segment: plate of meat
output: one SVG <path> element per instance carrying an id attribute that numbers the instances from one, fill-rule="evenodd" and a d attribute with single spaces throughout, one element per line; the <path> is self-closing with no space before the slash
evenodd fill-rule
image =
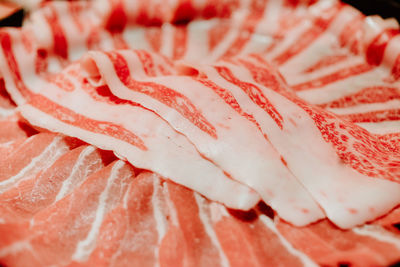
<path id="1" fill-rule="evenodd" d="M 96 1 L 29 1 L 29 5 L 16 1 L 25 8 L 22 27 L 0 27 L 0 266 L 391 266 L 400 261 L 400 27 L 396 19 L 364 14 L 352 6 L 337 0 L 193 0 L 155 1 L 100 0 Z"/>

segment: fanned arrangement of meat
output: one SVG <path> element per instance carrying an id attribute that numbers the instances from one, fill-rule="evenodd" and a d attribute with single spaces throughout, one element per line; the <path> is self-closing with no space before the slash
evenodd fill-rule
<path id="1" fill-rule="evenodd" d="M 101 0 L 93 1 L 33 1 L 22 28 L 0 28 L 0 258 L 0 266 L 365 266 L 388 266 L 400 262 L 400 33 L 397 21 L 365 16 L 355 9 L 336 0 L 298 1 L 280 0 L 154 1 Z"/>

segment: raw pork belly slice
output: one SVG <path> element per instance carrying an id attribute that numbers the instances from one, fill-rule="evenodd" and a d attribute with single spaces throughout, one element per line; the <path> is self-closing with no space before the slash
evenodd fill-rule
<path id="1" fill-rule="evenodd" d="M 6 240 L 2 239 L 0 246 L 1 263 L 8 265 L 23 265 L 27 263 L 31 266 L 55 265 L 88 266 L 93 264 L 97 266 L 126 266 L 132 264 L 169 266 L 189 263 L 198 266 L 206 266 L 210 264 L 217 266 L 241 266 L 245 263 L 252 264 L 262 264 L 267 261 L 294 266 L 314 266 L 313 261 L 307 256 L 289 245 L 275 228 L 272 220 L 265 215 L 258 216 L 257 211 L 239 214 L 231 213 L 219 204 L 211 202 L 190 190 L 161 178 L 155 174 L 144 172 L 135 177 L 132 169 L 121 161 L 117 161 L 88 177 L 84 183 L 68 196 L 38 213 L 33 218 L 32 223 L 0 225 L 0 232 L 8 231 L 14 233 Z M 249 255 L 244 258 L 237 254 L 240 248 L 246 249 L 243 255 Z M 232 229 L 238 232 L 240 236 L 232 235 Z M 64 215 L 64 207 L 70 207 Z M 263 234 L 258 237 L 254 233 Z M 269 246 L 263 246 L 267 241 Z"/>
<path id="2" fill-rule="evenodd" d="M 159 114 L 173 126 L 187 136 L 198 148 L 204 154 L 230 173 L 232 177 L 253 187 L 280 215 L 284 219 L 298 225 L 303 224 L 313 218 L 321 218 L 317 210 L 303 200 L 303 206 L 298 206 L 298 211 L 308 214 L 303 221 L 285 203 L 297 202 L 296 197 L 290 190 L 297 192 L 298 198 L 302 198 L 300 188 L 293 185 L 299 179 L 325 211 L 328 217 L 340 227 L 349 228 L 373 219 L 387 212 L 399 203 L 400 185 L 387 181 L 373 179 L 367 176 L 386 178 L 395 182 L 398 178 L 398 169 L 395 165 L 399 158 L 383 160 L 394 153 L 378 151 L 386 145 L 375 141 L 376 137 L 369 135 L 362 129 L 349 125 L 326 112 L 315 110 L 293 95 L 285 93 L 283 97 L 273 91 L 288 90 L 280 79 L 268 71 L 245 58 L 236 60 L 245 67 L 241 67 L 236 63 L 227 64 L 221 63 L 213 68 L 204 69 L 204 73 L 208 76 L 207 84 L 230 93 L 230 101 L 236 101 L 236 110 L 228 109 L 227 100 L 223 101 L 209 88 L 193 79 L 183 76 L 172 75 L 154 78 L 140 71 L 140 60 L 134 52 L 123 51 L 117 54 L 93 53 L 83 62 L 90 77 L 106 84 L 116 96 L 137 102 Z M 210 125 L 224 125 L 215 129 L 216 139 L 207 129 L 206 123 L 199 125 L 191 116 L 202 116 L 210 118 Z M 250 120 L 242 119 L 236 111 L 242 107 L 246 107 L 255 122 L 252 130 L 245 131 L 246 123 L 251 125 Z M 174 104 L 173 95 L 187 105 L 202 109 L 188 115 L 182 106 Z M 249 177 L 228 165 L 234 162 L 242 162 L 240 169 L 245 170 L 243 166 L 250 166 L 253 174 Z M 243 146 L 229 141 L 233 134 L 239 135 L 232 140 L 253 140 L 254 149 L 249 141 Z M 278 186 L 278 180 L 293 178 L 288 184 L 292 183 L 292 187 Z M 269 144 L 272 155 L 258 153 L 257 147 L 267 151 L 263 144 Z M 256 140 L 257 125 L 272 143 L 267 142 L 261 134 Z M 238 151 L 232 155 L 218 147 L 222 144 L 229 144 L 228 151 Z M 371 152 L 355 149 L 360 146 L 375 152 L 375 158 L 371 157 Z M 368 169 L 370 165 L 382 167 L 379 173 Z M 246 152 L 256 155 L 260 165 L 252 158 L 247 156 Z M 164 91 L 171 95 L 170 99 L 158 96 Z M 263 166 L 267 171 L 257 171 L 257 166 Z M 254 82 L 264 83 L 266 87 L 256 86 Z M 286 193 L 290 199 L 285 199 L 281 196 Z M 332 123 L 338 123 L 334 128 L 328 126 Z M 211 148 L 214 140 L 218 148 Z M 271 162 L 272 168 L 262 162 Z M 267 176 L 256 176 L 268 172 Z M 246 163 L 246 159 L 251 159 L 251 163 Z"/>
<path id="3" fill-rule="evenodd" d="M 141 66 L 140 60 L 134 52 L 123 51 L 110 54 L 106 54 L 98 52 L 92 54 L 84 63 L 92 77 L 100 77 L 115 95 L 121 98 L 138 103 L 152 110 L 159 115 L 178 131 L 183 133 L 197 148 L 204 155 L 226 171 L 236 180 L 252 187 L 261 195 L 262 199 L 271 205 L 285 219 L 296 225 L 304 225 L 323 217 L 322 212 L 306 190 L 302 186 L 286 166 L 265 135 L 249 120 L 230 106 L 226 104 L 226 100 L 207 86 L 187 76 L 171 75 L 153 78 L 137 71 Z M 136 76 L 143 76 L 142 80 L 134 80 Z M 99 72 L 94 72 L 97 66 Z M 239 143 L 238 140 L 247 140 Z M 131 71 L 134 75 L 130 76 Z"/>
<path id="4" fill-rule="evenodd" d="M 18 231 L 18 235 L 12 236 L 6 240 L 2 240 L 0 246 L 0 254 L 6 264 L 21 265 L 31 264 L 36 266 L 58 264 L 66 264 L 73 258 L 85 257 L 85 254 L 90 253 L 96 240 L 99 228 L 105 215 L 111 210 L 121 201 L 130 182 L 134 175 L 132 167 L 121 161 L 117 161 L 88 177 L 85 182 L 70 194 L 61 200 L 37 213 L 31 220 L 20 223 L 7 225 L 8 224 L 1 225 L 1 231 L 7 231 L 8 228 Z M 12 245 L 16 243 L 25 244 L 25 250 Z M 37 247 L 35 251 L 30 250 L 29 247 Z M 59 233 L 62 228 L 62 234 Z M 21 257 L 21 252 L 24 257 Z"/>
<path id="5" fill-rule="evenodd" d="M 76 142 L 70 138 L 57 135 L 53 133 L 41 133 L 31 137 L 19 145 L 18 148 L 13 151 L 0 161 L 1 176 L 0 183 L 0 193 L 2 194 L 17 184 L 33 176 L 35 176 L 41 171 L 49 167 L 60 157 L 74 147 Z"/>
<path id="6" fill-rule="evenodd" d="M 14 183 L 12 187 L 0 195 L 0 201 L 4 204 L 0 207 L 1 213 L 1 221 L 4 223 L 9 223 L 12 221 L 17 221 L 23 218 L 29 218 L 41 210 L 63 198 L 70 193 L 77 187 L 92 173 L 102 168 L 107 164 L 109 160 L 106 155 L 99 150 L 91 146 L 82 145 L 66 153 L 62 156 L 49 167 L 43 170 L 36 175 L 24 180 L 19 183 Z"/>
<path id="7" fill-rule="evenodd" d="M 116 170 L 117 161 L 90 177 L 68 197 L 52 205 L 34 216 L 33 225 L 26 223 L 2 225 L 0 231 L 7 231 L 13 233 L 10 239 L 2 241 L 0 245 L 1 262 L 9 266 L 20 265 L 29 262 L 30 266 L 57 265 L 82 266 L 125 266 L 133 263 L 138 264 L 166 266 L 189 263 L 198 265 L 233 266 L 254 265 L 272 262 L 282 266 L 316 266 L 316 264 L 334 264 L 353 262 L 387 265 L 398 260 L 398 238 L 378 227 L 367 227 L 344 231 L 337 229 L 326 220 L 303 228 L 294 227 L 273 217 L 273 212 L 265 206 L 259 205 L 256 209 L 246 212 L 228 210 L 219 204 L 207 200 L 192 191 L 163 179 L 155 174 L 143 172 L 135 177 L 131 169 L 119 166 L 120 175 L 112 176 L 110 170 Z M 108 199 L 111 195 L 111 184 L 120 192 L 113 195 L 118 199 Z M 68 204 L 70 212 L 64 214 L 56 213 Z M 61 255 L 58 249 L 59 246 L 68 247 Z M 100 199 L 105 202 L 102 207 L 96 204 Z M 53 214 L 51 221 L 46 221 L 48 214 Z M 63 235 L 52 235 L 60 231 Z M 38 257 L 34 255 L 47 255 L 47 257 Z M 130 174 L 123 178 L 125 172 Z"/>
<path id="8" fill-rule="evenodd" d="M 223 203 L 233 208 L 248 209 L 260 200 L 258 195 L 252 190 L 232 180 L 208 160 L 200 156 L 193 146 L 177 133 L 172 131 L 165 123 L 152 113 L 138 107 L 127 105 L 121 108 L 101 103 L 97 103 L 91 99 L 87 99 L 90 105 L 108 109 L 109 119 L 104 120 L 104 114 L 90 114 L 91 118 L 80 115 L 87 110 L 83 106 L 81 111 L 77 109 L 73 112 L 69 109 L 56 105 L 56 109 L 62 113 L 48 114 L 40 110 L 46 108 L 43 104 L 52 105 L 49 100 L 46 104 L 43 97 L 33 97 L 29 103 L 21 107 L 20 111 L 25 117 L 29 117 L 33 124 L 82 139 L 104 149 L 111 149 L 121 157 L 127 159 L 138 167 L 153 170 L 163 174 L 173 180 L 194 189 L 212 199 Z M 120 129 L 124 129 L 128 133 L 135 132 L 144 137 L 146 147 L 142 149 L 133 144 L 122 134 Z M 65 121 L 62 115 L 67 116 L 74 116 L 92 127 L 88 129 L 82 128 L 78 125 L 70 124 L 70 120 Z M 117 120 L 115 114 L 122 112 L 129 115 Z M 192 168 L 181 168 L 181 163 Z M 106 121 L 118 121 L 117 125 Z M 102 122 L 95 119 L 101 115 Z M 110 138 L 109 133 L 115 135 Z M 128 120 L 129 125 L 124 126 Z M 75 103 L 64 103 L 71 105 Z"/>
<path id="9" fill-rule="evenodd" d="M 271 75 L 269 70 L 253 64 L 248 72 L 231 64 L 225 64 L 241 79 L 251 82 L 255 81 L 266 85 L 261 89 L 280 113 L 284 122 L 283 131 L 266 116 L 259 110 L 253 113 L 254 117 L 259 121 L 261 126 L 268 125 L 265 130 L 271 141 L 284 158 L 293 173 L 309 191 L 325 211 L 329 219 L 342 228 L 348 228 L 375 218 L 387 212 L 398 204 L 400 186 L 392 181 L 398 181 L 399 169 L 395 167 L 399 163 L 398 153 L 392 150 L 387 150 L 387 144 L 379 141 L 375 136 L 358 127 L 353 126 L 329 113 L 306 105 L 302 100 L 287 92 L 282 95 L 271 90 L 271 84 L 267 79 L 279 79 Z M 378 172 L 368 171 L 370 165 L 382 169 Z M 275 91 L 281 90 L 285 87 L 281 84 Z M 365 150 L 357 149 L 357 147 L 365 147 Z M 375 179 L 371 177 L 388 179 Z M 251 106 L 247 101 L 246 106 Z"/>
<path id="10" fill-rule="evenodd" d="M 308 226 L 304 228 L 296 228 L 281 221 L 276 221 L 276 226 L 279 232 L 292 244 L 295 249 L 298 249 L 323 266 L 326 265 L 335 265 L 368 266 L 388 266 L 399 261 L 400 245 L 398 236 L 386 230 L 379 226 L 366 225 L 343 231 L 336 228 L 326 220 Z"/>
<path id="11" fill-rule="evenodd" d="M 223 203 L 232 208 L 249 209 L 259 201 L 258 195 L 252 190 L 232 180 L 220 169 L 197 152 L 194 146 L 187 141 L 183 136 L 176 132 L 159 117 L 155 114 L 130 101 L 121 101 L 116 98 L 99 95 L 97 91 L 83 80 L 78 74 L 80 72 L 79 65 L 73 65 L 63 72 L 71 85 L 72 90 L 66 89 L 50 79 L 50 82 L 39 76 L 32 76 L 28 68 L 29 63 L 34 64 L 34 60 L 26 50 L 20 50 L 25 53 L 24 68 L 18 68 L 17 58 L 23 56 L 14 54 L 11 47 L 13 40 L 11 35 L 3 34 L 2 44 L 8 66 L 15 70 L 10 75 L 9 83 L 11 96 L 18 102 L 23 103 L 28 99 L 28 104 L 20 107 L 20 111 L 35 125 L 82 139 L 103 149 L 112 150 L 122 158 L 127 159 L 137 167 L 153 170 L 173 180 L 196 190 L 209 198 Z M 32 78 L 39 87 L 30 88 L 25 85 L 24 79 Z M 39 95 L 35 92 L 35 88 L 43 88 Z M 84 105 L 77 105 L 75 99 L 79 99 Z M 87 110 L 86 105 L 93 107 Z M 23 48 L 18 44 L 16 48 Z M 128 114 L 122 118 L 121 114 Z M 183 163 L 185 168 L 180 167 Z M 104 111 L 99 113 L 99 109 Z"/>
<path id="12" fill-rule="evenodd" d="M 400 193 L 399 38 L 397 22 L 376 17 L 366 17 L 351 7 L 334 0 L 307 1 L 265 0 L 172 1 L 162 4 L 158 1 L 101 0 L 97 1 L 45 2 L 35 7 L 21 29 L 0 29 L 0 266 L 122 266 L 137 265 L 172 266 L 242 266 L 246 265 L 309 266 L 325 265 L 384 266 L 400 261 L 399 214 Z"/>

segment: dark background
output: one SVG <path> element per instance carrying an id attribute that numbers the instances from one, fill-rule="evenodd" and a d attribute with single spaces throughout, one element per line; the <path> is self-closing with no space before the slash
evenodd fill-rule
<path id="1" fill-rule="evenodd" d="M 342 1 L 351 5 L 355 7 L 367 15 L 379 15 L 384 18 L 395 17 L 400 23 L 400 0 L 342 0 Z M 24 13 L 22 10 L 8 18 L 0 21 L 0 26 L 15 26 L 17 27 L 21 25 Z"/>
<path id="2" fill-rule="evenodd" d="M 374 15 L 376 14 L 381 16 L 384 18 L 394 17 L 395 18 L 400 22 L 400 0 L 342 0 L 342 1 L 351 5 L 355 7 L 367 15 Z"/>

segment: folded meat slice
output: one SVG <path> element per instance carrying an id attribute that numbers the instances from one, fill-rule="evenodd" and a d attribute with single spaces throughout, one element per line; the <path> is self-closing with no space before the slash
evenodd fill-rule
<path id="1" fill-rule="evenodd" d="M 235 99 L 226 99 L 230 96 L 221 95 L 221 88 L 214 88 L 206 83 L 202 83 L 188 76 L 176 74 L 156 77 L 148 76 L 142 66 L 143 61 L 133 49 L 124 51 L 107 53 L 101 52 L 91 52 L 83 63 L 92 79 L 99 83 L 103 81 L 117 97 L 138 103 L 156 113 L 169 123 L 172 127 L 186 136 L 203 155 L 214 162 L 230 175 L 234 179 L 251 187 L 259 193 L 263 200 L 273 207 L 282 218 L 296 225 L 304 225 L 324 217 L 322 211 L 307 191 L 285 165 L 285 161 L 274 148 L 264 133 L 259 128 L 256 121 L 243 112 L 247 107 L 234 103 Z M 280 116 L 272 105 L 265 103 L 270 115 L 279 122 Z M 147 61 L 153 60 L 151 54 Z"/>
<path id="2" fill-rule="evenodd" d="M 126 159 L 137 167 L 156 171 L 170 179 L 197 191 L 211 199 L 221 202 L 232 208 L 243 209 L 249 209 L 259 201 L 258 195 L 250 189 L 232 180 L 224 174 L 222 170 L 206 159 L 202 158 L 195 149 L 184 137 L 175 132 L 159 118 L 152 113 L 138 107 L 126 106 L 109 106 L 108 104 L 95 102 L 86 95 L 85 102 L 93 107 L 99 107 L 95 112 L 86 117 L 81 114 L 86 111 L 85 107 L 75 108 L 73 111 L 42 97 L 34 98 L 27 104 L 20 107 L 21 112 L 32 124 L 47 128 L 53 131 L 59 131 L 71 136 L 77 137 L 103 149 L 112 150 L 120 157 Z M 134 132 L 144 139 L 145 148 L 138 148 L 128 134 Z M 104 110 L 104 107 L 108 112 L 99 114 L 97 110 Z M 83 101 L 84 94 L 78 96 Z M 62 104 L 71 105 L 75 104 L 70 102 Z M 126 114 L 123 118 L 119 114 Z M 106 123 L 111 120 L 115 123 Z"/>
<path id="3" fill-rule="evenodd" d="M 102 149 L 115 151 L 120 157 L 129 161 L 136 167 L 151 170 L 192 189 L 212 199 L 223 203 L 232 208 L 243 209 L 249 209 L 259 201 L 259 196 L 251 189 L 229 178 L 223 171 L 208 160 L 200 155 L 194 146 L 182 135 L 175 131 L 157 115 L 133 102 L 119 99 L 109 93 L 105 87 L 97 89 L 87 84 L 80 74 L 79 64 L 73 64 L 61 74 L 64 78 L 62 83 L 58 82 L 50 72 L 47 76 L 31 73 L 35 68 L 35 55 L 30 54 L 20 43 L 12 44 L 16 37 L 12 34 L 3 32 L 0 37 L 5 63 L 0 66 L 7 87 L 13 99 L 22 104 L 29 100 L 28 104 L 19 107 L 20 112 L 31 124 L 56 132 L 61 132 L 67 135 L 77 137 Z M 31 81 L 32 87 L 28 86 L 27 80 Z M 69 84 L 68 88 L 64 87 L 65 83 Z M 14 50 L 20 52 L 15 55 Z"/>
<path id="4" fill-rule="evenodd" d="M 379 17 L 366 17 L 356 10 L 348 6 L 344 6 L 341 13 L 335 19 L 327 31 L 294 57 L 278 68 L 299 97 L 311 104 L 316 104 L 367 130 L 372 133 L 382 134 L 400 131 L 400 126 L 398 91 L 399 82 L 397 74 L 398 65 L 399 29 L 398 22 L 391 19 L 383 19 Z M 293 34 L 288 32 L 282 35 L 286 36 L 275 45 L 280 48 L 295 49 L 298 45 L 298 40 L 291 38 Z M 301 28 L 297 26 L 292 30 L 297 32 Z M 300 38 L 303 38 L 304 33 L 300 33 Z M 271 59 L 271 55 L 266 54 L 267 58 Z"/>
<path id="5" fill-rule="evenodd" d="M 400 202 L 400 186 L 397 182 L 399 175 L 398 163 L 399 154 L 384 143 L 380 143 L 377 138 L 359 127 L 343 120 L 333 114 L 319 109 L 304 102 L 291 93 L 289 88 L 263 64 L 259 64 L 250 57 L 240 64 L 240 60 L 235 64 L 225 62 L 217 65 L 226 67 L 237 80 L 257 85 L 265 96 L 282 116 L 283 125 L 282 130 L 276 123 L 260 106 L 250 100 L 243 91 L 236 87 L 232 87 L 232 92 L 240 104 L 248 108 L 263 128 L 274 146 L 287 162 L 288 167 L 307 189 L 321 206 L 330 220 L 341 228 L 348 228 L 372 220 L 388 212 Z M 222 86 L 228 82 L 216 69 L 210 68 L 206 73 L 211 77 L 216 77 L 216 82 Z"/>

